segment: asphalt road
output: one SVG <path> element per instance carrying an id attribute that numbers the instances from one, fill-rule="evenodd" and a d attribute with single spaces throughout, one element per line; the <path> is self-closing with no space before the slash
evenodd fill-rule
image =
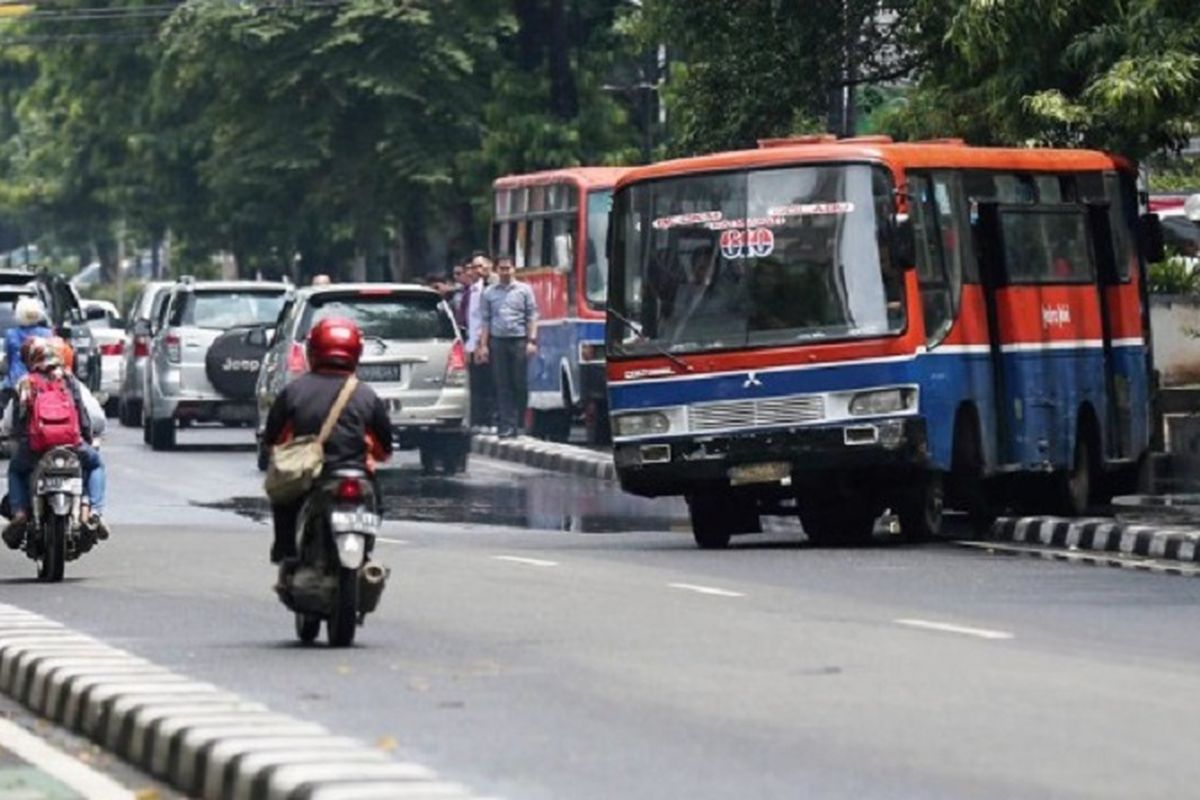
<path id="1" fill-rule="evenodd" d="M 679 503 L 635 502 L 608 485 L 477 459 L 464 479 L 421 478 L 413 456 L 403 453 L 387 484 L 394 490 L 379 556 L 394 570 L 388 591 L 351 651 L 296 646 L 290 617 L 269 590 L 275 573 L 265 560 L 270 531 L 260 518 L 250 431 L 183 431 L 179 452 L 158 454 L 141 447 L 139 432 L 116 431 L 109 444 L 111 541 L 68 568 L 68 582 L 55 587 L 32 584 L 33 563 L 0 552 L 0 601 L 26 607 L 182 672 L 369 742 L 378 742 L 488 796 L 508 798 L 1114 798 L 1195 796 L 1200 779 L 1194 744 L 1200 736 L 1200 634 L 1195 619 L 1200 583 L 1193 579 L 996 556 L 947 544 L 821 550 L 786 531 L 741 539 L 726 553 L 694 550 Z"/>

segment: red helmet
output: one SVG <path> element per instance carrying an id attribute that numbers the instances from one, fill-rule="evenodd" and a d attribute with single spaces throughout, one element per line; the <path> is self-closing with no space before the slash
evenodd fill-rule
<path id="1" fill-rule="evenodd" d="M 363 348 L 361 331 L 353 321 L 343 318 L 331 317 L 320 320 L 312 329 L 307 340 L 307 354 L 310 368 L 314 370 L 331 369 L 350 372 L 355 369 L 361 356 Z"/>

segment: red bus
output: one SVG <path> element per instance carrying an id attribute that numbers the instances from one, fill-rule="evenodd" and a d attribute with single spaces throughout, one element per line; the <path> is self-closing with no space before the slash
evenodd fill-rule
<path id="1" fill-rule="evenodd" d="M 627 170 L 622 168 L 580 167 L 503 177 L 493 183 L 492 253 L 513 256 L 517 269 L 517 278 L 531 285 L 539 304 L 538 353 L 529 366 L 529 397 L 534 433 L 545 438 L 566 440 L 573 418 L 583 418 L 589 442 L 608 441 L 608 419 L 604 369 L 604 329 L 608 266 L 605 247 L 613 185 Z"/>
<path id="2" fill-rule="evenodd" d="M 1120 157 L 1097 151 L 973 147 L 951 140 L 899 144 L 884 137 L 812 137 L 763 143 L 761 149 L 678 160 L 636 169 L 620 179 L 614 198 L 608 326 L 608 380 L 616 467 L 624 489 L 645 496 L 682 495 L 688 501 L 695 538 L 701 547 L 725 547 L 731 535 L 759 530 L 761 514 L 795 514 L 815 542 L 857 542 L 870 538 L 876 517 L 889 507 L 899 516 L 903 533 L 918 538 L 938 533 L 944 505 L 967 510 L 983 521 L 1012 501 L 1075 515 L 1132 479 L 1151 439 L 1151 361 L 1145 280 L 1147 257 L 1162 246 L 1157 217 L 1139 217 L 1134 166 Z"/>

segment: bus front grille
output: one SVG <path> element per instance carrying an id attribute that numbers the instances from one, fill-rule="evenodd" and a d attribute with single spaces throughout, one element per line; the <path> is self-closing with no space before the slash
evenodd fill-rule
<path id="1" fill-rule="evenodd" d="M 825 418 L 824 398 L 819 396 L 799 396 L 752 401 L 738 401 L 697 405 L 689 408 L 689 430 L 696 432 L 820 422 Z"/>

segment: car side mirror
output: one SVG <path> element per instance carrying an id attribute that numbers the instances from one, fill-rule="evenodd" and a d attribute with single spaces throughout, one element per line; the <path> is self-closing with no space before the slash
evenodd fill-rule
<path id="1" fill-rule="evenodd" d="M 259 347 L 266 348 L 268 344 L 268 335 L 266 329 L 262 328 L 254 328 L 247 332 L 245 339 L 246 343 L 254 347 Z"/>
<path id="2" fill-rule="evenodd" d="M 1137 231 L 1139 247 L 1147 263 L 1155 263 L 1163 261 L 1166 256 L 1163 226 L 1158 215 L 1154 213 L 1146 213 L 1139 217 Z"/>

